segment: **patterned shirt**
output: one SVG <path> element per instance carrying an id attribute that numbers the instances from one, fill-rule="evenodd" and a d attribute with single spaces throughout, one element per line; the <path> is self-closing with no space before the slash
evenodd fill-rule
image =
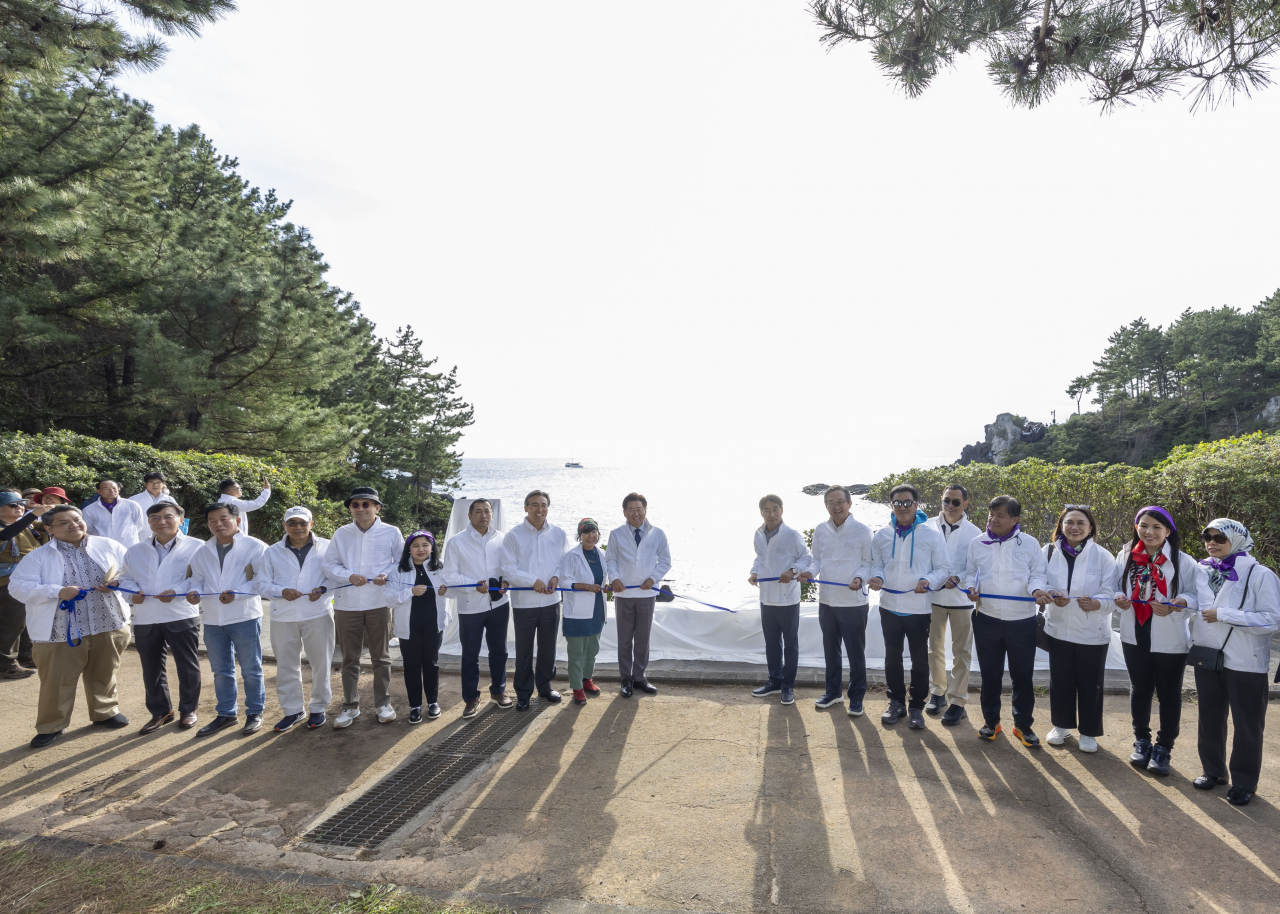
<path id="1" fill-rule="evenodd" d="M 85 598 L 75 604 L 77 626 L 72 630 L 73 638 L 77 632 L 81 637 L 119 630 L 126 624 L 119 602 L 113 595 L 95 591 L 91 589 L 107 582 L 104 570 L 89 556 L 86 548 L 89 537 L 85 536 L 77 546 L 57 540 L 57 548 L 63 560 L 63 586 L 73 586 L 90 591 Z M 70 614 L 60 607 L 55 614 L 51 640 L 63 642 L 67 638 Z"/>

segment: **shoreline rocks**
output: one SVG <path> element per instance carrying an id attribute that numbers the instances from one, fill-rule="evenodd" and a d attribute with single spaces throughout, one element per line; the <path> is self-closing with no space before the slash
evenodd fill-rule
<path id="1" fill-rule="evenodd" d="M 827 484 L 818 483 L 804 486 L 801 491 L 807 495 L 823 495 L 832 486 Z M 853 496 L 866 495 L 871 486 L 865 484 L 851 484 L 846 486 L 849 490 Z"/>

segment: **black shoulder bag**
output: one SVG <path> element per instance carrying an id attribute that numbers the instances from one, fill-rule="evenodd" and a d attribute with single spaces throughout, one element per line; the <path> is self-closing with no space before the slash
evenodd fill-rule
<path id="1" fill-rule="evenodd" d="M 1233 626 L 1220 648 L 1216 649 L 1207 646 L 1193 645 L 1189 650 L 1187 657 L 1187 662 L 1189 666 L 1211 672 L 1221 672 L 1224 668 L 1224 657 L 1225 645 L 1234 632 Z M 1246 577 L 1244 591 L 1238 608 L 1242 609 L 1247 596 L 1251 576 L 1257 564 L 1250 568 Z"/>

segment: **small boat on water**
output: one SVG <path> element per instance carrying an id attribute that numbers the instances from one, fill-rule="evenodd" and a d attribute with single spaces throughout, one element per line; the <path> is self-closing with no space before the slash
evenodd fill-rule
<path id="1" fill-rule="evenodd" d="M 572 460 L 565 463 L 565 468 L 583 468 L 583 466 L 580 462 L 572 461 Z"/>

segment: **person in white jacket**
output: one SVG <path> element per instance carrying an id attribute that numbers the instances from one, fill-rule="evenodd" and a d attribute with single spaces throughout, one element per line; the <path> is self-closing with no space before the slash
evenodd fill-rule
<path id="1" fill-rule="evenodd" d="M 591 518 L 582 518 L 577 527 L 578 545 L 568 551 L 562 559 L 557 574 L 560 584 L 570 589 L 564 600 L 563 629 L 568 654 L 567 673 L 575 705 L 585 705 L 589 694 L 599 695 L 600 691 L 593 683 L 594 666 L 605 621 L 605 590 L 609 588 L 605 551 L 597 548 L 600 537 L 599 525 Z"/>
<path id="2" fill-rule="evenodd" d="M 655 695 L 658 690 L 645 678 L 656 600 L 655 590 L 673 565 L 665 532 L 647 522 L 647 498 L 636 492 L 631 492 L 623 499 L 623 510 L 627 522 L 611 531 L 606 549 L 609 582 L 614 594 L 621 696 L 631 698 L 633 689 Z"/>
<path id="3" fill-rule="evenodd" d="M 127 549 L 150 534 L 143 507 L 135 501 L 120 498 L 120 487 L 115 481 L 106 479 L 99 482 L 96 487 L 98 499 L 83 508 L 83 515 L 88 526 L 90 535 L 107 537 L 116 540 Z"/>
<path id="4" fill-rule="evenodd" d="M 389 577 L 386 587 L 393 611 L 395 635 L 399 638 L 403 664 L 403 675 L 410 709 L 407 722 L 414 724 L 422 722 L 424 694 L 427 707 L 427 718 L 434 720 L 440 717 L 438 656 L 443 634 L 451 618 L 446 598 L 447 588 L 440 574 L 442 568 L 433 534 L 423 529 L 408 535 L 396 568 Z"/>
<path id="5" fill-rule="evenodd" d="M 147 707 L 152 717 L 141 729 L 142 735 L 154 732 L 180 715 L 178 727 L 186 731 L 196 724 L 202 677 L 198 652 L 200 629 L 199 608 L 187 600 L 189 566 L 194 555 L 203 544 L 201 540 L 181 534 L 184 510 L 172 501 L 161 501 L 150 506 L 146 513 L 152 535 L 127 549 L 120 586 L 136 592 L 128 597 L 133 607 L 133 631 L 135 646 L 141 665 Z M 176 713 L 168 685 L 167 660 L 171 653 L 177 674 L 179 698 Z"/>
<path id="6" fill-rule="evenodd" d="M 265 698 L 261 638 L 262 602 L 252 583 L 261 567 L 266 544 L 255 538 L 242 534 L 239 511 L 235 505 L 219 502 L 205 507 L 205 520 L 212 537 L 199 548 L 191 558 L 187 600 L 202 607 L 204 639 L 209 662 L 212 669 L 217 702 L 215 719 L 196 732 L 200 736 L 207 736 L 234 725 L 238 718 L 236 671 L 237 661 L 244 681 L 246 715 L 243 733 L 252 733 L 261 729 Z M 217 594 L 202 601 L 202 594 Z"/>
<path id="7" fill-rule="evenodd" d="M 1053 600 L 1043 606 L 1050 667 L 1050 708 L 1053 727 L 1046 737 L 1051 746 L 1061 746 L 1079 726 L 1079 749 L 1087 753 L 1097 752 L 1097 737 L 1103 735 L 1103 709 L 1106 660 L 1111 644 L 1116 569 L 1113 555 L 1096 543 L 1097 523 L 1089 505 L 1066 505 L 1059 516 L 1050 542 L 1043 547 L 1046 563 L 1046 591 Z"/>
<path id="8" fill-rule="evenodd" d="M 322 566 L 330 541 L 314 534 L 312 512 L 303 505 L 286 509 L 283 519 L 284 536 L 265 550 L 261 564 L 261 573 L 254 578 L 254 590 L 271 601 L 270 635 L 277 668 L 276 684 L 277 700 L 285 716 L 274 727 L 274 732 L 285 732 L 301 721 L 307 711 L 306 728 L 313 730 L 325 725 L 327 709 L 332 699 L 332 663 L 335 646 L 335 627 L 332 596 Z M 311 671 L 311 689 L 309 701 L 304 705 L 302 661 L 304 649 Z"/>
<path id="9" fill-rule="evenodd" d="M 1039 748 L 1040 741 L 1033 731 L 1035 698 L 1033 682 L 1037 631 L 1037 606 L 1051 602 L 1047 590 L 1045 559 L 1038 542 L 1020 528 L 1021 505 L 1015 497 L 1002 494 L 989 501 L 986 534 L 971 541 L 963 586 L 977 603 L 974 619 L 974 640 L 982 681 L 980 700 L 985 724 L 979 731 L 980 738 L 993 741 L 1001 731 L 1001 696 L 1006 660 L 1012 685 L 1013 735 L 1029 748 Z"/>
<path id="10" fill-rule="evenodd" d="M 801 587 L 798 575 L 811 570 L 812 556 L 802 534 L 783 523 L 783 504 L 780 497 L 770 494 L 760 499 L 759 508 L 764 523 L 754 535 L 755 559 L 748 582 L 760 589 L 760 610 L 769 679 L 751 693 L 759 698 L 779 691 L 782 705 L 794 704 L 794 685 L 798 664 L 798 636 Z M 759 581 L 758 578 L 777 578 L 777 581 Z"/>
<path id="11" fill-rule="evenodd" d="M 261 482 L 261 490 L 257 498 L 251 500 L 243 498 L 243 493 L 237 481 L 231 478 L 226 478 L 219 485 L 219 503 L 234 504 L 239 511 L 243 521 L 241 532 L 246 535 L 250 535 L 250 514 L 264 506 L 271 496 L 271 489 L 269 481 L 264 478 Z"/>
<path id="12" fill-rule="evenodd" d="M 1136 513 L 1132 543 L 1116 557 L 1117 571 L 1115 602 L 1121 611 L 1121 640 L 1130 680 L 1130 706 L 1135 742 L 1130 764 L 1161 776 L 1168 776 L 1171 754 L 1180 731 L 1181 697 L 1188 649 L 1190 616 L 1202 605 L 1211 605 L 1214 599 L 1200 564 L 1181 550 L 1181 536 L 1170 513 L 1160 506 L 1148 506 Z M 1153 695 L 1159 695 L 1160 725 L 1153 746 L 1150 725 Z"/>
<path id="13" fill-rule="evenodd" d="M 162 472 L 158 471 L 152 471 L 145 474 L 143 478 L 143 491 L 129 497 L 129 500 L 138 503 L 145 511 L 161 501 L 177 501 L 171 495 L 167 486 L 167 482 Z"/>
<path id="14" fill-rule="evenodd" d="M 863 588 L 872 564 L 872 534 L 869 527 L 850 515 L 851 497 L 846 486 L 836 485 L 824 492 L 824 503 L 830 518 L 816 527 L 813 535 L 811 569 L 800 574 L 801 580 L 817 579 L 832 582 L 819 585 L 819 622 L 823 640 L 825 675 L 824 694 L 815 702 L 817 709 L 824 709 L 845 700 L 842 690 L 843 667 L 841 651 L 843 647 L 849 663 L 848 714 L 853 717 L 862 715 L 866 688 L 865 643 L 869 606 Z"/>
<path id="15" fill-rule="evenodd" d="M 928 639 L 932 616 L 930 592 L 942 589 L 951 576 L 950 553 L 941 532 L 927 524 L 927 516 L 919 507 L 919 492 L 913 485 L 901 484 L 890 491 L 892 514 L 889 525 L 877 531 L 873 538 L 870 588 L 881 593 L 879 612 L 885 645 L 885 673 L 889 703 L 881 718 L 883 723 L 892 725 L 906 715 L 910 729 L 922 729 L 925 725 L 924 710 L 929 688 L 929 656 Z M 903 659 L 904 641 L 911 658 L 911 676 L 909 706 Z"/>
<path id="16" fill-rule="evenodd" d="M 51 541 L 25 555 L 9 578 L 9 593 L 25 604 L 26 620 L 40 681 L 35 736 L 29 745 L 34 749 L 44 748 L 59 737 L 70 724 L 78 679 L 83 681 L 90 718 L 95 725 L 112 729 L 127 727 L 130 721 L 119 710 L 117 679 L 120 658 L 128 643 L 129 608 L 121 594 L 109 588 L 116 583 L 125 558 L 126 548 L 111 538 L 89 535 L 80 509 L 67 505 L 52 508 L 42 516 Z"/>
<path id="17" fill-rule="evenodd" d="M 925 708 L 926 714 L 942 714 L 941 723 L 952 727 L 967 717 L 966 707 L 972 655 L 974 604 L 965 591 L 957 586 L 967 564 L 969 544 L 983 532 L 967 518 L 969 499 L 967 488 L 959 484 L 951 484 L 943 491 L 941 512 L 927 523 L 942 534 L 948 546 L 952 575 L 945 586 L 933 595 L 929 639 L 930 673 L 930 699 Z M 951 631 L 952 665 L 948 672 L 946 660 L 947 632 L 948 624 Z"/>
<path id="18" fill-rule="evenodd" d="M 516 649 L 514 685 L 517 696 L 517 711 L 529 711 L 532 694 L 535 688 L 542 698 L 551 703 L 562 701 L 559 692 L 551 688 L 556 670 L 556 643 L 559 624 L 559 599 L 556 573 L 563 555 L 569 548 L 564 530 L 546 520 L 551 498 L 545 491 L 534 490 L 525 497 L 526 520 L 504 536 L 501 568 L 504 577 L 513 588 L 532 588 L 512 593 Z M 537 654 L 536 671 L 534 663 L 535 640 Z"/>
<path id="19" fill-rule="evenodd" d="M 1222 669 L 1196 665 L 1195 676 L 1199 708 L 1198 747 L 1203 773 L 1192 782 L 1197 789 L 1208 790 L 1227 783 L 1228 769 L 1231 783 L 1226 797 L 1232 805 L 1246 806 L 1256 793 L 1263 754 L 1263 740 L 1268 700 L 1268 675 L 1272 636 L 1280 627 L 1280 578 L 1250 555 L 1255 545 L 1245 525 L 1225 517 L 1211 521 L 1201 534 L 1210 557 L 1200 562 L 1206 569 L 1206 582 L 1214 597 L 1211 605 L 1201 607 L 1191 620 L 1191 645 L 1222 652 Z M 1228 712 L 1235 734 L 1228 768 L 1226 751 Z"/>

